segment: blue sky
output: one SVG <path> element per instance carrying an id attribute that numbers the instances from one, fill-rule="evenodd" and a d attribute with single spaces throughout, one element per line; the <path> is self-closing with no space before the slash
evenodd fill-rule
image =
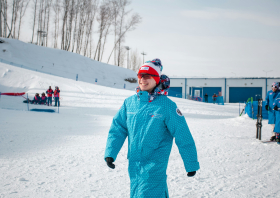
<path id="1" fill-rule="evenodd" d="M 265 0 L 210 0 L 133 0 L 131 7 L 143 17 L 143 22 L 139 25 L 137 29 L 129 33 L 126 39 L 126 45 L 136 48 L 147 53 L 146 60 L 152 59 L 156 57 L 162 59 L 164 68 L 163 72 L 171 76 L 182 76 L 225 77 L 233 76 L 266 77 L 266 71 L 274 70 L 271 72 L 267 72 L 267 76 L 280 76 L 280 60 L 279 56 L 280 48 L 280 1 Z"/>

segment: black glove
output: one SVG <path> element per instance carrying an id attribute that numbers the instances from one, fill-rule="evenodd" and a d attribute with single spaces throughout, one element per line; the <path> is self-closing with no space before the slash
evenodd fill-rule
<path id="1" fill-rule="evenodd" d="M 189 177 L 193 177 L 196 173 L 196 171 L 192 171 L 194 172 L 188 172 L 187 176 Z"/>
<path id="2" fill-rule="evenodd" d="M 275 105 L 274 110 L 278 110 L 278 107 L 276 106 Z"/>
<path id="3" fill-rule="evenodd" d="M 114 162 L 114 159 L 112 157 L 108 157 L 104 159 L 106 160 L 108 167 L 109 167 L 113 169 L 115 168 L 115 165 L 111 162 Z"/>
<path id="4" fill-rule="evenodd" d="M 268 105 L 265 105 L 265 108 L 268 112 Z"/>

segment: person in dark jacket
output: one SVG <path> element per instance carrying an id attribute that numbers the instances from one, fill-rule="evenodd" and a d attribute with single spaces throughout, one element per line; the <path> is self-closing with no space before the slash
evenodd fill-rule
<path id="1" fill-rule="evenodd" d="M 279 84 L 278 82 L 274 82 L 273 84 L 272 82 L 272 90 L 271 90 L 267 92 L 266 101 L 265 109 L 268 111 L 268 124 L 272 125 L 271 126 L 272 135 L 270 139 L 271 141 L 275 141 L 276 139 L 276 135 L 274 131 L 276 118 L 276 112 L 272 109 L 274 108 L 273 104 L 274 104 L 276 98 L 278 98 L 278 96 L 280 93 L 279 88 Z"/>
<path id="2" fill-rule="evenodd" d="M 175 103 L 167 97 L 170 81 L 167 76 L 161 74 L 162 66 L 159 58 L 145 63 L 140 69 L 138 73 L 138 80 L 139 86 L 136 90 L 136 94 L 126 99 L 118 112 L 114 118 L 108 136 L 104 158 L 105 161 L 110 168 L 114 169 L 117 156 L 127 137 L 128 139 L 128 152 L 127 157 L 129 161 L 130 193 L 131 198 L 153 197 L 158 198 L 165 198 L 169 197 L 168 192 L 166 171 L 174 137 L 184 164 L 188 177 L 194 176 L 199 169 L 199 165 L 195 143 L 192 136 L 185 119 L 183 115 Z"/>
<path id="3" fill-rule="evenodd" d="M 207 92 L 204 96 L 206 104 L 207 102 L 208 104 L 208 96 Z"/>
<path id="4" fill-rule="evenodd" d="M 48 105 L 52 106 L 52 94 L 54 93 L 52 89 L 51 90 L 51 86 L 48 87 L 50 88 L 46 91 L 47 97 L 47 105 L 50 106 Z"/>
<path id="5" fill-rule="evenodd" d="M 58 106 L 56 105 L 60 106 L 59 97 L 60 91 L 58 86 L 55 87 L 54 95 L 55 101 L 55 105 L 53 106 Z"/>

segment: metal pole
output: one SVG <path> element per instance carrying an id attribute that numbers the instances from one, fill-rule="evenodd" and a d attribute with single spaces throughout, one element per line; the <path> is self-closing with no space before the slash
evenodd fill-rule
<path id="1" fill-rule="evenodd" d="M 259 116 L 260 114 L 259 127 L 259 140 L 261 140 L 261 135 L 262 135 L 261 131 L 262 127 L 262 99 L 260 99 L 259 102 L 260 109 L 260 113 Z"/>
<path id="2" fill-rule="evenodd" d="M 141 53 L 143 56 L 143 65 L 144 63 L 144 56 L 147 55 L 144 51 Z"/>
<path id="3" fill-rule="evenodd" d="M 27 94 L 27 108 L 29 112 L 29 103 L 28 92 Z"/>
<path id="4" fill-rule="evenodd" d="M 240 114 L 240 101 L 239 103 L 239 116 Z"/>
<path id="5" fill-rule="evenodd" d="M 262 120 L 262 103 L 263 103 L 262 99 L 259 99 L 258 102 L 258 112 L 257 116 L 256 129 L 256 139 L 257 139 L 261 140 L 261 136 Z"/>

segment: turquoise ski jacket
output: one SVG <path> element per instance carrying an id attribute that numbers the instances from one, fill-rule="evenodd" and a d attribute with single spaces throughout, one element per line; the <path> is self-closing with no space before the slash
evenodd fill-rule
<path id="1" fill-rule="evenodd" d="M 273 109 L 276 105 L 278 108 L 277 112 L 276 110 L 274 110 L 275 114 L 275 125 L 274 132 L 279 133 L 280 133 L 280 95 L 278 95 L 278 97 L 275 101 L 273 105 L 274 106 Z"/>
<path id="2" fill-rule="evenodd" d="M 276 117 L 275 118 L 276 115 L 274 110 L 272 109 L 274 108 L 273 104 L 275 100 L 279 94 L 279 93 L 278 89 L 276 92 L 274 92 L 271 90 L 267 92 L 266 101 L 266 105 L 270 106 L 269 107 L 268 118 L 268 124 L 275 124 L 275 119 Z"/>
<path id="3" fill-rule="evenodd" d="M 175 138 L 175 142 L 178 147 L 181 156 L 183 160 L 186 172 L 196 171 L 200 168 L 197 156 L 196 146 L 184 117 L 174 102 L 164 95 L 159 95 L 151 102 L 149 93 L 145 91 L 139 91 L 137 94 L 126 99 L 118 112 L 113 119 L 111 127 L 108 136 L 104 159 L 107 157 L 111 157 L 116 161 L 119 152 L 126 138 L 128 138 L 128 153 L 127 157 L 129 161 L 129 168 L 128 168 L 130 180 L 130 198 L 144 198 L 149 197 L 164 198 L 168 197 L 167 180 L 166 170 L 168 165 L 169 156 L 172 148 L 173 138 Z"/>

